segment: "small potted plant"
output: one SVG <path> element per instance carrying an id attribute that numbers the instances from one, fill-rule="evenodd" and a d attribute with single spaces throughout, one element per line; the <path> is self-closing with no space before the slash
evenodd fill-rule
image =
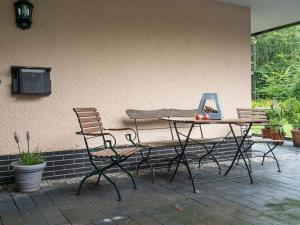
<path id="1" fill-rule="evenodd" d="M 276 138 L 276 139 L 283 135 L 284 136 L 286 135 L 282 133 L 284 133 L 282 127 L 283 122 L 282 118 L 282 114 L 281 110 L 276 110 L 272 108 L 266 112 L 268 120 L 269 120 L 269 124 L 265 126 L 266 127 L 262 129 L 262 137 L 265 138 L 269 138 L 273 139 Z"/>
<path id="2" fill-rule="evenodd" d="M 20 145 L 20 138 L 18 134 L 14 131 L 14 138 L 17 144 L 19 153 L 18 161 L 12 163 L 13 171 L 14 173 L 17 190 L 21 192 L 32 192 L 38 190 L 40 187 L 41 180 L 44 169 L 47 166 L 43 159 L 40 150 L 37 145 L 33 151 L 30 150 L 30 135 L 28 131 L 26 133 L 27 147 L 26 151 L 21 150 Z"/>

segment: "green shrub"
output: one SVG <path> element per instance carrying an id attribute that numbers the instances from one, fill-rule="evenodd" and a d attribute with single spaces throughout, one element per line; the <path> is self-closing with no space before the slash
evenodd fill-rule
<path id="1" fill-rule="evenodd" d="M 282 108 L 285 119 L 296 129 L 297 127 L 299 130 L 300 126 L 300 100 L 299 100 L 296 98 L 289 98 L 287 99 L 281 103 Z"/>
<path id="2" fill-rule="evenodd" d="M 281 108 L 277 109 L 272 108 L 272 109 L 266 111 L 267 117 L 269 121 L 269 125 L 266 127 L 270 127 L 280 132 L 283 132 L 283 127 L 285 123 L 284 118 L 283 120 L 282 112 Z"/>

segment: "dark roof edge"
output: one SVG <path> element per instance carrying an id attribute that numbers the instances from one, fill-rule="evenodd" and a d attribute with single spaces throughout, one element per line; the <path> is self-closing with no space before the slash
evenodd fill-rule
<path id="1" fill-rule="evenodd" d="M 276 27 L 261 31 L 257 32 L 251 34 L 251 36 L 255 36 L 270 32 L 286 28 L 293 26 L 298 25 L 300 24 L 300 21 L 296 21 L 298 22 L 295 22 L 288 24 Z"/>

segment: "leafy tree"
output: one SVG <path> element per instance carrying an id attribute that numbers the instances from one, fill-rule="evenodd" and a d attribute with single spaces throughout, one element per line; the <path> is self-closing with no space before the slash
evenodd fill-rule
<path id="1" fill-rule="evenodd" d="M 284 29 L 263 34 L 253 38 L 252 41 L 255 47 L 256 57 L 252 58 L 256 61 L 251 62 L 256 65 L 253 67 L 256 78 L 256 95 L 258 99 L 271 99 L 284 100 L 290 97 L 297 97 L 299 100 L 300 94 L 300 25 L 295 26 Z"/>

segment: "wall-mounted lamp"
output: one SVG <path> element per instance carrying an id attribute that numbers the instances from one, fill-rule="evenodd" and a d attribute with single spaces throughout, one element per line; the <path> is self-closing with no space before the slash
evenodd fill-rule
<path id="1" fill-rule="evenodd" d="M 27 29 L 31 27 L 32 19 L 33 4 L 31 3 L 27 0 L 18 0 L 18 1 L 14 3 L 16 18 L 16 23 L 19 28 L 23 29 Z"/>

